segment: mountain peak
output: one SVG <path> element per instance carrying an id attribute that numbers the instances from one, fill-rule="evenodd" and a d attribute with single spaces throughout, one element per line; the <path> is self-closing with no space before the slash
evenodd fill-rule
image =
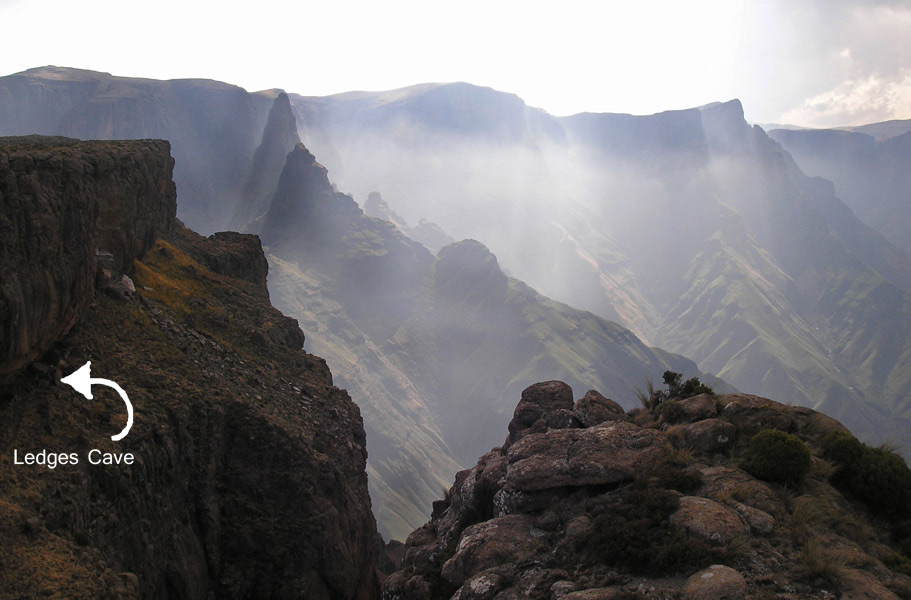
<path id="1" fill-rule="evenodd" d="M 449 245 L 439 250 L 435 267 L 437 289 L 443 295 L 452 299 L 459 298 L 477 297 L 479 293 L 485 296 L 491 294 L 496 297 L 505 292 L 508 285 L 508 279 L 500 267 L 496 256 L 484 245 L 476 240 L 466 239 Z"/>
<path id="2" fill-rule="evenodd" d="M 243 194 L 231 222 L 233 228 L 240 230 L 249 230 L 257 228 L 251 222 L 261 220 L 276 189 L 276 185 L 285 163 L 287 155 L 300 141 L 295 117 L 293 113 L 288 95 L 282 90 L 272 103 L 260 143 L 254 154 L 252 163 L 248 172 Z"/>

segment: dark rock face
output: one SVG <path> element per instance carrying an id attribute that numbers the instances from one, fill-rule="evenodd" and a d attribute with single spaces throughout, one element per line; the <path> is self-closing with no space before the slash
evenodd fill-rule
<path id="1" fill-rule="evenodd" d="M 34 133 L 65 136 L 87 140 L 108 140 L 156 138 L 169 140 L 176 163 L 173 175 L 181 194 L 180 219 L 195 230 L 208 234 L 225 228 L 240 199 L 253 155 L 261 138 L 272 99 L 260 94 L 251 94 L 239 87 L 209 80 L 193 79 L 162 81 L 112 76 L 106 73 L 55 67 L 42 67 L 0 79 L 0 135 L 26 135 Z"/>
<path id="2" fill-rule="evenodd" d="M 174 191 L 166 142 L 40 142 L 1 154 L 3 299 L 20 314 L 14 324 L 46 325 L 37 341 L 52 348 L 27 370 L 10 367 L 28 359 L 3 356 L 0 365 L 10 376 L 0 387 L 0 536 L 4 547 L 0 568 L 0 593 L 17 597 L 114 598 L 293 598 L 370 600 L 378 595 L 376 568 L 378 538 L 367 489 L 366 438 L 360 411 L 345 392 L 335 387 L 325 361 L 299 350 L 304 338 L 296 322 L 271 307 L 265 287 L 266 264 L 257 237 L 230 233 L 204 238 L 174 223 Z M 137 417 L 127 438 L 115 443 L 107 436 L 121 418 L 123 403 L 96 387 L 93 401 L 74 401 L 74 392 L 58 380 L 91 359 L 94 376 L 114 378 L 127 389 Z M 132 295 L 93 294 L 96 248 L 108 251 L 111 268 L 128 269 L 135 284 Z M 42 450 L 77 455 L 78 462 L 48 466 L 13 463 L 12 456 Z M 91 448 L 135 457 L 131 462 L 97 466 L 88 462 Z M 20 304 L 9 302 L 8 282 L 15 282 L 35 296 Z M 45 298 L 71 308 L 72 312 L 48 315 Z M 54 578 L 35 564 L 53 565 Z"/>
<path id="3" fill-rule="evenodd" d="M 220 274 L 250 282 L 260 288 L 268 299 L 267 277 L 268 273 L 268 262 L 264 256 L 261 243 L 258 236 L 233 232 L 218 232 L 208 237 L 208 243 L 204 244 L 203 262 L 212 270 Z"/>
<path id="4" fill-rule="evenodd" d="M 159 234 L 174 228 L 176 209 L 176 191 L 171 176 L 174 164 L 167 141 L 148 140 L 110 143 L 78 142 L 67 138 L 33 137 L 0 139 L 0 317 L 3 329 L 0 336 L 0 376 L 8 375 L 40 356 L 82 316 L 93 294 L 97 255 L 105 255 L 112 270 L 132 274 L 133 261 L 141 258 Z"/>

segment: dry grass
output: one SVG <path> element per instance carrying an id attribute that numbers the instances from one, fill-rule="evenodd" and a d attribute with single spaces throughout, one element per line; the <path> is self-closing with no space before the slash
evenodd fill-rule
<path id="1" fill-rule="evenodd" d="M 808 579 L 815 582 L 819 582 L 828 587 L 838 587 L 841 575 L 841 567 L 833 557 L 826 551 L 824 542 L 817 538 L 812 538 L 805 545 L 798 557 L 801 566 Z"/>

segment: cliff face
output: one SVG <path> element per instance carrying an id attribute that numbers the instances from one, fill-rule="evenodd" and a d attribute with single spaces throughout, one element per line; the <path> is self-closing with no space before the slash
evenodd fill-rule
<path id="1" fill-rule="evenodd" d="M 54 67 L 42 67 L 0 79 L 0 135 L 60 135 L 83 139 L 128 139 L 159 138 L 169 140 L 176 163 L 173 175 L 181 194 L 180 219 L 193 229 L 208 234 L 225 228 L 240 201 L 253 155 L 262 136 L 272 100 L 264 95 L 251 94 L 239 87 L 209 80 L 181 80 L 161 81 L 137 78 L 115 77 L 105 73 Z"/>
<path id="2" fill-rule="evenodd" d="M 533 384 L 521 394 L 504 444 L 483 455 L 473 468 L 460 472 L 443 500 L 435 501 L 432 520 L 412 533 L 406 542 L 402 569 L 385 580 L 384 600 L 556 598 L 567 600 L 786 598 L 896 598 L 911 594 L 911 578 L 897 547 L 906 550 L 899 513 L 907 518 L 906 500 L 911 497 L 911 472 L 897 455 L 863 448 L 838 422 L 806 408 L 789 407 L 748 394 L 672 396 L 646 410 L 624 411 L 620 406 L 592 390 L 574 404 L 572 389 L 560 381 Z M 891 495 L 875 519 L 853 494 L 843 493 L 848 453 L 836 455 L 832 439 L 891 464 L 869 480 Z M 755 440 L 776 440 L 763 445 Z"/>
<path id="3" fill-rule="evenodd" d="M 365 434 L 359 410 L 346 393 L 335 387 L 325 361 L 299 350 L 305 339 L 296 322 L 270 307 L 264 283 L 267 267 L 256 236 L 220 233 L 206 239 L 178 225 L 152 239 L 143 259 L 127 255 L 136 293 L 94 293 L 95 247 L 71 253 L 59 238 L 70 228 L 89 240 L 107 240 L 96 221 L 65 218 L 71 212 L 44 210 L 40 223 L 47 260 L 17 274 L 41 298 L 40 282 L 62 272 L 87 296 L 68 333 L 47 334 L 48 351 L 0 386 L 0 538 L 4 551 L 0 566 L 0 596 L 88 598 L 373 598 L 377 595 L 376 530 L 367 490 Z M 8 168 L 42 183 L 41 194 L 4 194 L 4 218 L 19 219 L 48 197 L 92 214 L 92 201 L 112 204 L 131 193 L 100 194 L 105 200 L 73 192 L 92 187 L 96 170 L 72 167 L 64 179 L 54 164 L 76 162 L 75 147 L 104 157 L 115 166 L 126 165 L 136 153 L 134 169 L 121 166 L 126 181 L 144 181 L 142 165 L 154 164 L 166 143 L 101 143 L 51 148 L 41 141 L 36 147 L 20 142 L 17 161 Z M 90 360 L 93 376 L 115 380 L 128 392 L 136 417 L 128 436 L 115 444 L 109 436 L 123 427 L 124 405 L 116 395 L 95 384 L 93 400 L 86 400 L 58 380 Z M 173 220 L 173 185 L 165 169 L 155 181 L 157 190 L 168 190 Z M 142 218 L 126 223 L 125 247 L 133 247 L 134 226 L 141 240 Z M 133 461 L 95 465 L 93 449 Z M 22 308 L 28 318 L 43 305 L 35 299 Z M 49 467 L 48 455 L 76 457 Z M 143 161 L 141 148 L 149 148 L 152 161 Z M 117 192 L 116 178 L 102 178 Z M 26 454 L 45 457 L 28 464 Z M 130 215 L 129 198 L 119 210 Z"/>
<path id="4" fill-rule="evenodd" d="M 176 191 L 171 176 L 174 164 L 167 141 L 137 141 L 112 143 L 78 142 L 67 138 L 0 138 L 0 308 L 3 330 L 0 339 L 0 378 L 35 360 L 76 323 L 92 299 L 97 255 L 109 254 L 107 266 L 120 273 L 132 273 L 133 261 L 141 258 L 160 234 L 173 229 L 176 211 Z"/>

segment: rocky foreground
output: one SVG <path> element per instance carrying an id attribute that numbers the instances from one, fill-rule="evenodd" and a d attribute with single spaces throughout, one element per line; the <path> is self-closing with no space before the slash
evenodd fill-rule
<path id="1" fill-rule="evenodd" d="M 482 456 L 474 468 L 459 472 L 445 499 L 435 503 L 432 520 L 407 538 L 403 567 L 385 582 L 384 600 L 451 598 L 457 600 L 517 599 L 610 600 L 637 598 L 727 599 L 739 598 L 910 598 L 911 588 L 907 558 L 894 548 L 901 534 L 884 512 L 839 491 L 846 465 L 832 457 L 832 440 L 859 444 L 837 422 L 807 408 L 791 407 L 751 395 L 702 395 L 650 404 L 651 409 L 629 411 L 592 390 L 574 405 L 572 389 L 555 380 L 526 388 L 516 409 L 505 444 Z M 866 450 L 884 459 L 906 485 L 910 474 L 902 461 L 893 462 L 888 452 Z M 773 438 L 772 450 L 755 453 L 754 435 L 758 439 Z M 898 490 L 881 480 L 884 494 Z M 909 488 L 894 498 L 899 507 Z"/>

